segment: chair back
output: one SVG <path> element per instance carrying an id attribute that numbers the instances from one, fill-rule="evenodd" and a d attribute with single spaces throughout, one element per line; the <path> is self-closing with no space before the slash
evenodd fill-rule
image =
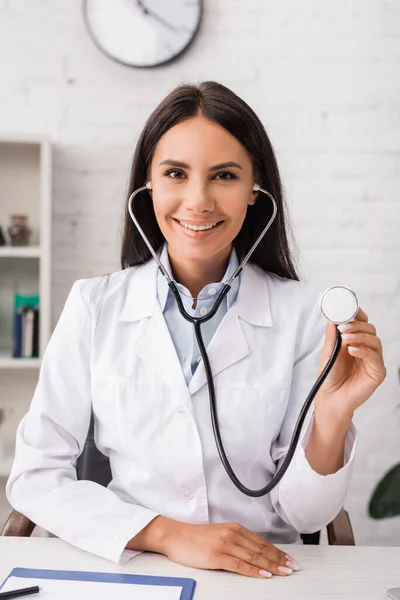
<path id="1" fill-rule="evenodd" d="M 99 451 L 95 444 L 94 437 L 94 423 L 93 412 L 92 414 L 88 434 L 83 451 L 77 461 L 76 468 L 78 480 L 89 480 L 99 484 L 105 487 L 110 483 L 112 477 L 109 459 Z"/>

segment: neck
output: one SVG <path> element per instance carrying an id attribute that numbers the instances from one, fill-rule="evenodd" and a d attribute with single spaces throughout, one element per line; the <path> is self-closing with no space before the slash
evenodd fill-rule
<path id="1" fill-rule="evenodd" d="M 173 276 L 176 281 L 187 288 L 190 292 L 193 298 L 197 298 L 202 289 L 207 285 L 211 283 L 217 283 L 221 281 L 226 271 L 229 261 L 231 251 L 231 247 L 227 249 L 224 249 L 223 253 L 205 260 L 190 260 L 176 254 L 168 246 L 168 254 Z"/>

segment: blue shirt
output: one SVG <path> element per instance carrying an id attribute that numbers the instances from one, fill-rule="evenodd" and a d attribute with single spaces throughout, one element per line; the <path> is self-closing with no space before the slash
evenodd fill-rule
<path id="1" fill-rule="evenodd" d="M 169 288 L 164 276 L 158 270 L 157 279 L 157 292 L 158 300 L 173 342 L 188 386 L 198 364 L 202 361 L 196 338 L 193 324 L 185 320 L 180 314 L 173 294 Z M 185 310 L 192 316 L 199 317 L 208 314 L 215 304 L 216 298 L 239 264 L 236 251 L 232 249 L 227 269 L 222 281 L 218 283 L 212 283 L 205 286 L 198 295 L 196 308 L 192 309 L 193 301 L 191 293 L 185 286 L 177 283 L 177 287 L 180 293 Z M 213 318 L 201 325 L 201 330 L 206 349 L 226 313 L 236 300 L 240 285 L 240 275 L 234 279 L 230 290 Z M 167 243 L 165 243 L 160 256 L 160 260 L 172 278 L 172 273 L 168 256 Z"/>

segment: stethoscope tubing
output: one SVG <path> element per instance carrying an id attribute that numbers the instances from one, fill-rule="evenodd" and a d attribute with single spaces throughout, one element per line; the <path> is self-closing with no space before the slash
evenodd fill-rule
<path id="1" fill-rule="evenodd" d="M 256 186 L 256 190 L 268 196 L 273 204 L 273 214 L 266 226 L 249 251 L 219 294 L 212 309 L 208 314 L 201 317 L 194 317 L 188 314 L 185 309 L 176 284 L 162 263 L 137 220 L 133 212 L 132 205 L 134 199 L 138 193 L 152 188 L 149 183 L 132 193 L 128 200 L 128 212 L 150 252 L 157 263 L 160 271 L 167 281 L 168 285 L 176 300 L 179 312 L 183 318 L 193 324 L 196 338 L 204 365 L 207 381 L 209 397 L 211 422 L 218 454 L 228 476 L 237 489 L 249 497 L 261 497 L 270 493 L 279 483 L 289 467 L 295 452 L 307 414 L 317 394 L 333 366 L 340 351 L 342 340 L 340 332 L 336 326 L 336 342 L 330 357 L 306 399 L 298 417 L 285 459 L 269 483 L 261 489 L 254 490 L 245 486 L 236 475 L 230 463 L 225 451 L 220 432 L 218 421 L 218 414 L 214 382 L 210 363 L 201 332 L 201 325 L 212 318 L 216 313 L 231 287 L 232 281 L 238 276 L 265 235 L 275 219 L 277 212 L 277 206 L 275 200 L 271 194 L 263 188 Z"/>

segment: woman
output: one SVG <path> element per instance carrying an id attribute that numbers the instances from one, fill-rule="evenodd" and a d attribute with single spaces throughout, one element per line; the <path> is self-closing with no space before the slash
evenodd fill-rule
<path id="1" fill-rule="evenodd" d="M 293 558 L 276 548 L 275 543 L 301 543 L 300 533 L 314 532 L 329 523 L 342 507 L 350 477 L 355 448 L 354 410 L 368 399 L 385 377 L 381 343 L 362 309 L 348 327 L 337 362 L 318 395 L 288 471 L 269 495 L 250 499 L 232 485 L 219 459 L 211 428 L 205 372 L 191 324 L 181 318 L 173 296 L 127 212 L 122 249 L 122 270 L 110 276 L 99 307 L 101 278 L 75 282 L 44 357 L 40 378 L 30 409 L 18 428 L 15 461 L 6 491 L 11 504 L 43 528 L 82 549 L 122 563 L 144 549 L 164 554 L 174 561 L 198 568 L 229 570 L 253 577 L 287 576 L 299 567 Z M 210 312 L 218 293 L 272 216 L 271 199 L 257 191 L 260 184 L 276 199 L 277 218 L 213 318 L 202 327 L 214 377 L 221 433 L 227 454 L 240 480 L 253 490 L 265 486 L 283 462 L 300 409 L 333 348 L 336 326 L 324 323 L 318 308 L 319 296 L 298 279 L 288 241 L 288 227 L 278 169 L 271 144 L 260 121 L 248 105 L 222 85 L 208 81 L 198 86 L 184 85 L 174 90 L 151 115 L 138 142 L 132 168 L 129 195 L 149 181 L 151 185 L 134 198 L 134 214 L 177 283 L 185 308 L 197 317 Z M 108 489 L 90 481 L 76 481 L 75 465 L 84 445 L 93 410 L 96 445 L 109 457 L 113 478 Z"/>

